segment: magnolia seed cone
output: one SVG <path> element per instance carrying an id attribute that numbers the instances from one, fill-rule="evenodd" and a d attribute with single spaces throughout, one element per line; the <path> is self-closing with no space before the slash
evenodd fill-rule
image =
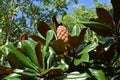
<path id="1" fill-rule="evenodd" d="M 66 43 L 70 42 L 69 41 L 70 32 L 68 31 L 66 27 L 62 26 L 59 26 L 57 29 L 57 38 L 59 39 L 61 39 Z"/>

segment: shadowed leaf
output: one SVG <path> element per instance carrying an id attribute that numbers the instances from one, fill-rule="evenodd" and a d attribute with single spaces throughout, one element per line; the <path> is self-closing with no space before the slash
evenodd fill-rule
<path id="1" fill-rule="evenodd" d="M 13 72 L 12 69 L 7 67 L 0 64 L 0 75 L 4 75 L 9 74 Z"/>
<path id="2" fill-rule="evenodd" d="M 107 52 L 103 55 L 105 55 L 105 59 L 108 63 L 109 62 L 113 59 L 115 52 L 115 46 L 113 45 L 111 45 Z M 107 58 L 106 59 L 106 57 L 107 57 Z"/>
<path id="3" fill-rule="evenodd" d="M 54 41 L 53 42 L 51 45 L 58 55 L 59 54 L 63 54 L 65 46 L 66 45 L 63 40 L 59 39 Z"/>
<path id="4" fill-rule="evenodd" d="M 62 72 L 64 71 L 60 68 L 52 68 L 54 69 L 49 69 L 42 72 L 41 74 L 42 76 L 46 76 L 47 74 L 48 77 L 52 76 L 56 77 L 54 76 L 59 76 L 61 73 Z"/>
<path id="5" fill-rule="evenodd" d="M 43 64 L 42 57 L 41 47 L 41 43 L 39 41 L 35 47 L 36 54 L 39 65 L 43 68 Z"/>
<path id="6" fill-rule="evenodd" d="M 18 61 L 17 60 L 13 54 L 9 53 L 7 57 L 8 60 L 10 64 L 13 69 L 17 68 L 22 69 L 24 68 L 22 64 Z"/>
<path id="7" fill-rule="evenodd" d="M 114 14 L 114 18 L 116 25 L 117 25 L 120 18 L 120 0 L 111 0 L 111 2 L 113 6 Z"/>
<path id="8" fill-rule="evenodd" d="M 52 20 L 54 27 L 55 33 L 56 31 L 56 30 L 59 25 L 56 19 L 56 15 L 55 14 L 52 18 Z"/>
<path id="9" fill-rule="evenodd" d="M 85 29 L 82 29 L 79 35 L 80 36 L 76 36 L 70 37 L 70 38 L 69 42 L 71 46 L 74 46 L 72 47 L 77 48 L 83 40 L 83 38 L 87 29 L 88 28 L 83 28 Z"/>
<path id="10" fill-rule="evenodd" d="M 102 36 L 112 36 L 113 32 L 112 28 L 109 26 L 105 24 L 93 21 L 83 20 L 79 20 L 78 22 L 85 25 L 85 26 L 90 28 L 92 30 L 98 34 Z"/>
<path id="11" fill-rule="evenodd" d="M 100 21 L 102 21 L 104 23 L 109 25 L 113 27 L 114 25 L 113 20 L 111 16 L 108 11 L 102 8 L 96 8 L 97 15 Z"/>
<path id="12" fill-rule="evenodd" d="M 43 44 L 45 44 L 45 40 L 36 35 L 32 35 L 30 36 L 34 41 L 39 42 L 39 41 Z"/>
<path id="13" fill-rule="evenodd" d="M 38 31 L 42 34 L 42 36 L 46 37 L 46 34 L 49 29 L 50 31 L 50 29 L 49 25 L 44 22 L 45 21 L 40 21 L 37 27 Z"/>

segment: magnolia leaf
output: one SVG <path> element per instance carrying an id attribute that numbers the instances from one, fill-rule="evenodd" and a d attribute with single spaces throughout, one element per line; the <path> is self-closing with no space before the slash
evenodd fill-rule
<path id="1" fill-rule="evenodd" d="M 79 36 L 80 31 L 80 27 L 76 26 L 74 26 L 71 33 L 71 36 Z"/>
<path id="2" fill-rule="evenodd" d="M 90 28 L 90 29 L 94 31 L 98 34 L 102 36 L 112 36 L 113 34 L 113 29 L 108 25 L 98 22 L 85 20 L 79 20 L 78 22 L 85 25 L 85 26 Z"/>
<path id="3" fill-rule="evenodd" d="M 65 47 L 66 44 L 65 44 L 63 40 L 59 39 L 54 41 L 53 42 L 51 45 L 53 49 L 54 49 L 57 54 L 63 54 Z"/>
<path id="4" fill-rule="evenodd" d="M 47 30 L 46 41 L 46 46 L 48 46 L 50 42 L 53 38 L 54 32 L 53 30 L 49 30 L 48 32 Z"/>
<path id="5" fill-rule="evenodd" d="M 113 27 L 114 25 L 113 20 L 111 16 L 108 11 L 102 8 L 96 8 L 97 15 L 99 20 L 106 24 L 107 24 Z M 104 15 L 103 16 L 103 14 L 104 14 Z"/>
<path id="6" fill-rule="evenodd" d="M 11 53 L 9 53 L 7 57 L 8 60 L 12 68 L 15 69 L 16 68 L 23 69 L 24 67 L 21 63 L 16 60 L 15 56 Z"/>
<path id="7" fill-rule="evenodd" d="M 114 14 L 114 20 L 116 24 L 117 25 L 120 19 L 120 7 L 119 9 L 120 5 L 120 0 L 111 0 L 112 6 L 113 6 Z"/>
<path id="8" fill-rule="evenodd" d="M 90 68 L 89 69 L 89 70 L 93 76 L 96 76 L 94 77 L 98 80 L 106 80 L 105 75 L 102 70 L 97 70 Z"/>
<path id="9" fill-rule="evenodd" d="M 87 73 L 81 73 L 77 72 L 74 72 L 67 74 L 67 78 L 64 79 L 67 80 L 87 80 L 88 77 L 89 79 L 90 75 Z"/>
<path id="10" fill-rule="evenodd" d="M 13 72 L 11 68 L 4 66 L 0 64 L 0 75 L 4 75 L 9 74 Z"/>
<path id="11" fill-rule="evenodd" d="M 13 54 L 16 59 L 17 60 L 24 66 L 29 68 L 37 70 L 39 68 L 36 66 L 31 62 L 30 61 L 29 59 L 20 52 L 17 50 L 16 49 L 13 44 L 9 43 L 6 47 L 8 48 L 11 53 L 12 54 Z"/>
<path id="12" fill-rule="evenodd" d="M 56 19 L 56 15 L 55 14 L 52 18 L 52 20 L 54 27 L 55 33 L 57 29 L 57 28 L 59 25 Z"/>
<path id="13" fill-rule="evenodd" d="M 42 35 L 43 36 L 46 38 L 46 34 L 49 29 L 50 31 L 50 29 L 49 25 L 44 22 L 45 21 L 40 21 L 37 27 L 38 30 Z"/>
<path id="14" fill-rule="evenodd" d="M 79 55 L 90 52 L 91 51 L 97 47 L 99 45 L 95 42 L 92 43 L 88 45 L 80 52 L 77 54 Z"/>
<path id="15" fill-rule="evenodd" d="M 55 76 L 59 76 L 61 73 L 62 72 L 64 71 L 60 68 L 51 68 L 53 69 L 49 69 L 42 72 L 41 75 L 44 76 L 48 75 L 49 76 L 50 75 Z"/>
<path id="16" fill-rule="evenodd" d="M 81 62 L 89 62 L 89 54 L 87 53 L 83 53 L 85 54 L 81 54 L 83 55 L 79 57 L 79 55 L 76 59 L 75 57 L 74 64 L 74 65 L 78 66 Z"/>
<path id="17" fill-rule="evenodd" d="M 39 64 L 43 69 L 43 63 L 42 56 L 41 47 L 41 43 L 39 41 L 35 47 L 35 50 L 37 58 Z"/>
<path id="18" fill-rule="evenodd" d="M 45 40 L 36 35 L 32 35 L 30 36 L 34 41 L 39 42 L 39 41 L 43 44 L 45 44 Z"/>
<path id="19" fill-rule="evenodd" d="M 88 28 L 83 28 L 80 33 L 79 36 L 76 36 L 70 37 L 69 42 L 72 47 L 77 48 L 83 40 L 83 38 L 87 29 Z"/>
<path id="20" fill-rule="evenodd" d="M 32 62 L 37 66 L 39 66 L 37 59 L 37 58 L 36 54 L 34 50 L 34 46 L 30 45 L 33 44 L 27 40 L 23 41 L 22 40 L 22 45 L 25 52 L 25 54 L 31 61 Z"/>

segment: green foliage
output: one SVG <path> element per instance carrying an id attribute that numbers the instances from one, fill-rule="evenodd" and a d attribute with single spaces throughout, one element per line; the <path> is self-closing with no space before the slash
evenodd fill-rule
<path id="1" fill-rule="evenodd" d="M 82 79 L 89 80 L 119 80 L 120 76 L 120 64 L 119 66 L 120 58 L 120 32 L 119 17 L 120 17 L 118 8 L 120 3 L 120 0 L 115 0 L 117 1 L 112 0 L 112 1 L 114 16 L 111 16 L 107 10 L 102 8 L 96 8 L 96 17 L 92 17 L 95 19 L 90 19 L 85 17 L 85 19 L 79 18 L 76 21 L 77 24 L 72 27 L 71 32 L 69 36 L 69 42 L 65 42 L 61 39 L 58 39 L 56 35 L 58 35 L 56 31 L 59 26 L 63 26 L 63 24 L 57 22 L 55 14 L 52 18 L 52 20 L 54 28 L 50 28 L 50 27 L 47 23 L 43 21 L 39 21 L 37 25 L 38 34 L 34 35 L 34 32 L 31 36 L 31 34 L 24 34 L 20 37 L 20 41 L 17 43 L 17 47 L 14 43 L 7 42 L 6 45 L 0 47 L 3 56 L 3 54 L 4 54 L 7 61 L 8 62 L 0 64 L 0 76 L 4 79 L 10 80 L 14 79 L 19 80 L 26 80 L 30 79 L 35 80 L 39 79 L 50 80 L 56 79 L 59 80 Z M 92 40 L 86 41 L 86 34 L 89 32 L 88 29 L 95 32 L 97 35 L 96 37 L 95 33 L 92 37 Z M 46 6 L 49 3 L 45 2 L 44 2 Z M 84 6 L 82 9 L 85 10 Z M 103 14 L 105 15 L 101 15 L 101 13 Z M 87 28 L 82 28 L 85 27 Z"/>

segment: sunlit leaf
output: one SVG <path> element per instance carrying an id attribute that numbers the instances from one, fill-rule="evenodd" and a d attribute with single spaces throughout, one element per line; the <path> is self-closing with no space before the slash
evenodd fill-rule
<path id="1" fill-rule="evenodd" d="M 94 77 L 98 80 L 106 80 L 105 75 L 102 70 L 98 70 L 90 68 L 89 69 L 90 71 L 93 76 L 96 76 Z"/>
<path id="2" fill-rule="evenodd" d="M 75 57 L 74 63 L 76 66 L 80 64 L 82 62 L 89 62 L 89 54 L 87 53 L 83 53 L 79 58 L 79 55 L 76 59 Z"/>
<path id="3" fill-rule="evenodd" d="M 88 45 L 80 52 L 77 54 L 79 55 L 90 52 L 91 51 L 95 49 L 98 45 L 96 42 L 94 42 Z"/>
<path id="4" fill-rule="evenodd" d="M 25 52 L 25 56 L 26 54 L 27 58 L 28 56 L 31 61 L 32 62 L 36 65 L 39 66 L 37 59 L 37 58 L 36 54 L 34 50 L 34 46 L 30 45 L 33 43 L 31 43 L 27 40 L 26 40 L 22 42 L 23 48 Z"/>
<path id="5" fill-rule="evenodd" d="M 47 31 L 51 29 L 50 28 L 49 25 L 44 22 L 45 21 L 40 21 L 37 27 L 38 30 L 42 35 L 43 36 L 46 38 Z"/>
<path id="6" fill-rule="evenodd" d="M 80 31 L 80 27 L 76 26 L 74 26 L 71 33 L 71 36 L 79 36 Z"/>
<path id="7" fill-rule="evenodd" d="M 29 59 L 22 54 L 22 53 L 17 50 L 16 49 L 13 44 L 9 43 L 11 44 L 9 44 L 6 46 L 9 50 L 14 56 L 16 59 L 17 60 L 23 65 L 26 67 L 37 70 L 38 67 L 36 66 L 31 62 L 29 61 L 31 60 L 27 60 Z"/>
<path id="8" fill-rule="evenodd" d="M 53 37 L 54 33 L 53 30 L 49 30 L 48 32 L 47 30 L 46 39 L 46 46 L 48 46 Z"/>

